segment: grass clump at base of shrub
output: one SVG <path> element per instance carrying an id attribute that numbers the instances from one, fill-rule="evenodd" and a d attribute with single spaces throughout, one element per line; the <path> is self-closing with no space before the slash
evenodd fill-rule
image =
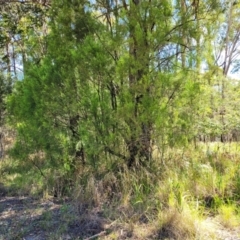
<path id="1" fill-rule="evenodd" d="M 79 168 L 71 185 L 66 185 L 66 175 L 61 171 L 45 169 L 41 170 L 49 180 L 48 182 L 35 168 L 30 169 L 27 174 L 17 171 L 17 162 L 13 162 L 9 159 L 1 163 L 1 182 L 8 187 L 9 192 L 18 190 L 18 194 L 35 194 L 47 197 L 55 195 L 53 189 L 57 189 L 60 198 L 67 194 L 72 201 L 75 218 L 79 225 L 98 224 L 102 226 L 100 231 L 105 231 L 103 239 L 207 239 L 217 239 L 217 229 L 220 225 L 227 229 L 232 229 L 238 227 L 240 223 L 238 203 L 240 199 L 239 192 L 240 188 L 239 171 L 240 156 L 236 144 L 229 145 L 227 153 L 222 150 L 226 145 L 215 146 L 211 145 L 211 155 L 209 156 L 209 146 L 201 144 L 198 148 L 170 149 L 165 153 L 164 165 L 160 164 L 163 159 L 154 159 L 151 165 L 143 167 L 139 166 L 130 170 L 125 165 L 120 163 L 118 168 L 111 169 L 111 165 L 103 164 L 97 170 L 87 166 Z M 210 220 L 217 223 L 211 226 Z"/>

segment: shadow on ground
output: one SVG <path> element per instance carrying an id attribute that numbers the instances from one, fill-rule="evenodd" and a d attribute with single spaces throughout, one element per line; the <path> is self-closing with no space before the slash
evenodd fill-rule
<path id="1" fill-rule="evenodd" d="M 59 239 L 83 239 L 92 236 L 101 232 L 104 230 L 104 220 L 97 211 L 87 211 L 81 214 L 77 212 L 73 205 L 67 202 L 62 203 L 58 202 L 53 199 L 43 200 L 36 199 L 29 197 L 12 197 L 2 196 L 2 198 L 0 193 L 0 239 L 9 240 L 15 240 L 19 239 L 32 240 Z"/>

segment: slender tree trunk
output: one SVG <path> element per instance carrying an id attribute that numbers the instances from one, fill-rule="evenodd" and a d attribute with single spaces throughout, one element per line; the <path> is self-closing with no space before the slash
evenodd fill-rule
<path id="1" fill-rule="evenodd" d="M 182 68 L 184 69 L 186 66 L 186 52 L 185 54 L 187 43 L 187 39 L 185 29 L 186 28 L 182 27 L 182 36 L 181 36 L 182 38 L 181 53 Z M 184 27 L 185 26 L 186 16 L 185 17 L 186 13 L 186 5 L 185 0 L 181 0 L 181 23 Z"/>
<path id="2" fill-rule="evenodd" d="M 16 63 L 16 56 L 14 44 L 12 42 L 12 57 L 13 67 L 14 77 L 17 78 L 17 74 Z"/>
<path id="3" fill-rule="evenodd" d="M 129 18 L 130 40 L 129 52 L 130 58 L 132 62 L 129 67 L 129 85 L 130 91 L 132 98 L 132 102 L 134 105 L 133 109 L 132 118 L 129 122 L 129 125 L 131 130 L 131 134 L 130 139 L 127 141 L 129 154 L 128 166 L 131 167 L 137 163 L 138 159 L 140 164 L 145 164 L 149 160 L 151 155 L 150 152 L 151 133 L 152 125 L 151 121 L 148 120 L 148 116 L 144 116 L 145 112 L 142 108 L 142 103 L 144 96 L 149 95 L 151 90 L 148 88 L 144 90 L 141 85 L 140 81 L 143 80 L 144 76 L 148 71 L 149 65 L 149 58 L 147 37 L 148 31 L 147 26 L 143 24 L 142 25 L 141 33 L 137 32 L 136 26 L 136 22 L 142 21 L 136 13 L 139 9 L 140 1 L 134 0 L 136 1 L 132 1 L 129 12 Z M 141 39 L 137 38 L 136 34 L 141 34 Z"/>
<path id="4" fill-rule="evenodd" d="M 10 53 L 9 44 L 7 41 L 6 46 L 6 56 L 7 68 L 7 72 L 10 77 L 11 74 L 11 62 Z"/>

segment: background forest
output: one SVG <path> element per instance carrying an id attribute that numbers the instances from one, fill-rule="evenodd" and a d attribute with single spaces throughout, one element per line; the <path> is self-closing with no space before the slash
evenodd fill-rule
<path id="1" fill-rule="evenodd" d="M 238 73 L 240 66 L 240 2 L 231 0 L 174 0 L 122 0 L 55 0 L 15 1 L 0 1 L 0 119 L 1 181 L 9 187 L 9 191 L 46 197 L 53 196 L 60 198 L 67 196 L 74 200 L 79 212 L 99 207 L 108 219 L 126 221 L 135 239 L 146 239 L 145 233 L 151 239 L 215 239 L 214 235 L 202 236 L 195 223 L 212 215 L 226 227 L 233 228 L 240 225 L 239 207 L 240 195 L 240 143 L 240 86 Z M 137 226 L 144 223 L 151 227 L 149 231 L 140 234 Z"/>

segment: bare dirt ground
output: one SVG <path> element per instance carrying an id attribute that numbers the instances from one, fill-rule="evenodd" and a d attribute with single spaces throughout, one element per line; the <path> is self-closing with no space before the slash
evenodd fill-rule
<path id="1" fill-rule="evenodd" d="M 0 240 L 34 240 L 57 239 L 62 239 L 66 240 L 73 239 L 86 239 L 90 236 L 103 232 L 103 226 L 101 220 L 97 213 L 85 214 L 82 216 L 75 212 L 73 206 L 67 202 L 61 203 L 50 199 L 46 200 L 38 200 L 28 197 L 9 197 L 5 196 L 0 198 Z"/>
<path id="2" fill-rule="evenodd" d="M 116 238 L 113 238 L 107 235 L 107 231 L 104 226 L 104 220 L 99 212 L 88 214 L 79 215 L 71 204 L 67 202 L 58 202 L 53 199 L 41 200 L 28 197 L 16 197 L 0 196 L 0 240 L 35 240 L 60 239 L 64 240 L 79 239 L 138 239 L 138 238 L 124 234 L 115 234 Z M 224 227 L 213 221 L 209 218 L 204 222 L 206 229 L 211 230 L 206 232 L 206 236 L 200 239 L 207 240 L 215 239 L 224 240 L 240 240 L 240 228 L 229 230 L 225 229 Z M 120 227 L 117 232 L 124 232 L 124 230 Z M 91 238 L 95 235 L 99 238 Z M 154 238 L 147 238 L 150 239 L 157 239 L 156 237 Z"/>
<path id="3" fill-rule="evenodd" d="M 208 217 L 210 218 L 206 218 L 202 223 L 204 226 L 203 225 L 202 230 L 203 232 L 206 228 L 205 235 L 203 233 L 203 240 L 209 240 L 213 239 L 220 240 L 240 240 L 240 226 L 235 228 L 229 229 L 226 228 L 217 221 L 215 219 Z"/>

